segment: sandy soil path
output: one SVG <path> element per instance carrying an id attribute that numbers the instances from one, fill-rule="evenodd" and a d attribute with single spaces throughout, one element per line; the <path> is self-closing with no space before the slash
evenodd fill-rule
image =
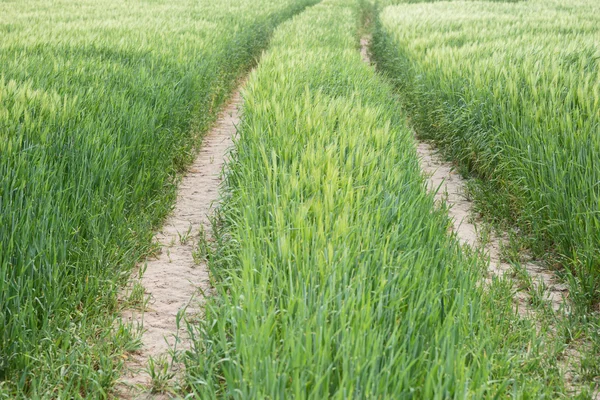
<path id="1" fill-rule="evenodd" d="M 124 375 L 117 387 L 117 395 L 124 399 L 169 398 L 164 394 L 151 394 L 152 381 L 147 369 L 149 358 L 157 359 L 162 356 L 169 360 L 168 352 L 176 347 L 178 351 L 189 348 L 185 324 L 182 320 L 178 330 L 177 323 L 178 313 L 184 313 L 188 319 L 200 314 L 204 296 L 210 293 L 209 273 L 207 265 L 194 259 L 194 252 L 197 248 L 201 231 L 210 232 L 209 216 L 214 204 L 218 199 L 222 171 L 240 119 L 241 96 L 238 90 L 220 115 L 213 129 L 204 137 L 201 149 L 196 159 L 179 184 L 175 207 L 160 232 L 154 236 L 162 249 L 158 257 L 146 260 L 146 269 L 141 281 L 149 300 L 144 313 L 133 310 L 126 310 L 121 317 L 125 321 L 142 324 L 143 329 L 141 349 L 132 354 L 125 362 Z M 182 367 L 174 362 L 169 371 L 176 375 Z"/>
<path id="2" fill-rule="evenodd" d="M 485 243 L 480 242 L 481 219 L 475 214 L 472 202 L 466 197 L 467 182 L 454 168 L 453 164 L 445 160 L 431 144 L 418 139 L 415 134 L 416 151 L 419 157 L 422 171 L 427 178 L 428 191 L 435 192 L 435 199 L 440 204 L 445 202 L 448 208 L 448 212 L 453 224 L 452 228 L 460 242 L 473 248 L 480 249 L 490 259 L 486 281 L 489 284 L 494 277 L 507 277 L 515 282 L 515 287 L 519 288 L 519 283 L 514 275 L 514 267 L 502 259 L 502 248 L 508 245 L 507 235 L 492 233 Z M 542 293 L 557 316 L 567 316 L 571 311 L 568 295 L 568 285 L 558 280 L 555 274 L 534 261 L 521 262 L 521 269 L 529 276 L 534 292 Z M 574 395 L 581 392 L 581 388 L 574 383 L 577 367 L 581 359 L 580 349 L 567 347 L 564 352 L 564 357 L 558 361 L 559 367 L 564 373 L 568 390 Z M 536 312 L 531 303 L 531 297 L 528 291 L 521 289 L 514 294 L 518 304 L 518 313 L 525 318 L 532 317 Z M 360 39 L 360 52 L 364 62 L 373 65 L 369 51 L 371 37 L 367 35 Z M 595 390 L 592 394 L 592 398 L 600 400 L 600 390 Z"/>
<path id="3" fill-rule="evenodd" d="M 415 135 L 416 147 L 422 170 L 427 179 L 428 190 L 435 192 L 435 198 L 439 203 L 445 202 L 449 209 L 448 213 L 453 221 L 453 230 L 460 241 L 474 248 L 479 248 L 483 245 L 483 249 L 490 259 L 490 265 L 488 271 L 488 280 L 494 276 L 501 277 L 513 271 L 513 267 L 508 263 L 502 261 L 501 250 L 507 242 L 505 238 L 492 234 L 488 242 L 483 244 L 479 242 L 478 222 L 473 211 L 473 204 L 465 196 L 467 184 L 466 180 L 454 170 L 452 163 L 445 161 L 434 147 L 428 143 L 420 140 Z M 568 311 L 568 304 L 565 299 L 568 294 L 567 286 L 557 280 L 554 274 L 534 262 L 526 262 L 521 265 L 530 277 L 535 290 L 542 285 L 545 296 L 555 311 L 563 310 Z M 524 291 L 518 291 L 516 297 L 519 303 L 519 313 L 525 315 L 532 312 L 529 295 Z M 363 36 L 360 41 L 362 58 L 365 63 L 372 64 L 369 52 L 371 36 Z"/>

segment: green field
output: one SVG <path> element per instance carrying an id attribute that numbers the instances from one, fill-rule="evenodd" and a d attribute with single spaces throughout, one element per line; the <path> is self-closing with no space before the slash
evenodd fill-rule
<path id="1" fill-rule="evenodd" d="M 105 312 L 116 308 L 116 290 L 125 282 L 133 264 L 149 249 L 152 230 L 163 218 L 173 201 L 175 176 L 192 157 L 192 151 L 220 105 L 268 41 L 269 34 L 278 23 L 311 2 L 307 1 L 219 1 L 217 8 L 209 1 L 77 1 L 0 2 L 0 210 L 0 379 L 4 377 L 6 390 L 53 397 L 68 396 L 61 393 L 103 393 L 118 377 L 119 358 L 115 355 L 129 338 L 122 330 L 111 331 L 112 315 Z"/>
<path id="2" fill-rule="evenodd" d="M 199 397 L 252 398 L 475 398 L 511 395 L 538 398 L 562 392 L 562 382 L 555 376 L 535 373 L 543 350 L 532 326 L 517 320 L 500 285 L 485 294 L 477 286 L 482 266 L 476 258 L 462 252 L 455 240 L 446 234 L 449 221 L 443 212 L 434 212 L 432 195 L 426 195 L 411 135 L 391 88 L 361 61 L 357 48 L 358 7 L 342 0 L 331 0 L 314 7 L 279 28 L 267 53 L 246 86 L 244 118 L 222 210 L 224 244 L 218 250 L 211 270 L 220 279 L 219 294 L 209 306 L 206 321 L 197 332 L 198 348 L 187 360 L 188 384 Z M 511 380 L 516 373 L 522 378 L 519 382 Z M 532 345 L 530 355 L 522 351 Z"/>
<path id="3" fill-rule="evenodd" d="M 485 399 L 591 398 L 600 375 L 600 320 L 596 312 L 600 298 L 600 143 L 599 6 L 594 0 L 456 1 L 283 0 L 26 1 L 0 1 L 0 398 L 114 398 L 125 358 L 140 345 L 135 329 L 119 320 L 119 293 L 137 264 L 158 250 L 151 239 L 175 203 L 177 185 L 223 105 L 248 71 L 256 65 L 243 85 L 243 116 L 227 167 L 210 241 L 198 243 L 209 265 L 214 293 L 206 300 L 201 317 L 186 321 L 193 347 L 178 356 L 186 368 L 167 385 L 169 396 L 187 398 L 284 399 L 290 398 Z M 459 244 L 445 206 L 437 206 L 419 164 L 413 128 L 421 139 L 431 140 L 469 181 L 469 195 L 486 227 L 514 235 L 518 254 L 534 257 L 569 286 L 570 314 L 554 314 L 543 301 L 533 303 L 530 317 L 516 313 L 518 281 L 514 276 L 486 280 L 488 259 L 481 251 Z M 361 60 L 360 38 L 371 34 L 374 68 Z"/>

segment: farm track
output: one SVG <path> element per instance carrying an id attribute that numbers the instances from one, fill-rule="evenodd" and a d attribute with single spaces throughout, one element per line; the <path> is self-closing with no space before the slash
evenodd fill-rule
<path id="1" fill-rule="evenodd" d="M 495 277 L 511 276 L 515 269 L 510 263 L 503 261 L 501 254 L 502 248 L 508 245 L 508 240 L 493 233 L 488 243 L 481 243 L 479 233 L 482 229 L 473 212 L 473 203 L 465 197 L 467 181 L 456 171 L 451 163 L 444 160 L 433 146 L 417 139 L 417 152 L 419 156 L 424 174 L 428 177 L 428 189 L 433 192 L 438 203 L 446 202 L 448 208 L 448 212 L 453 222 L 453 230 L 460 241 L 476 249 L 482 248 L 489 258 L 488 281 Z M 555 275 L 535 262 L 525 262 L 520 265 L 531 279 L 531 283 L 536 291 L 543 288 L 545 298 L 555 312 L 560 312 L 563 308 L 566 312 L 569 306 L 566 297 L 568 293 L 568 288 L 566 284 L 559 282 Z M 526 291 L 520 290 L 515 295 L 519 305 L 518 311 L 524 317 L 536 311 L 530 305 L 531 297 Z"/>
<path id="2" fill-rule="evenodd" d="M 568 300 L 568 286 L 558 280 L 555 274 L 533 261 L 521 262 L 521 268 L 528 277 L 532 288 L 522 288 L 523 284 L 515 276 L 515 267 L 502 259 L 502 249 L 509 244 L 506 235 L 502 236 L 492 233 L 484 244 L 481 240 L 481 226 L 473 210 L 473 203 L 466 196 L 467 182 L 455 169 L 452 163 L 444 160 L 436 148 L 429 143 L 421 140 L 414 134 L 416 149 L 422 170 L 427 179 L 427 187 L 430 192 L 434 192 L 435 200 L 439 205 L 446 204 L 452 223 L 452 229 L 461 243 L 489 257 L 488 275 L 485 282 L 490 285 L 494 278 L 506 278 L 512 281 L 515 287 L 519 288 L 514 297 L 518 305 L 517 311 L 522 318 L 532 318 L 538 310 L 533 306 L 530 291 L 543 292 L 544 300 L 549 304 L 556 315 L 565 317 L 570 312 L 570 306 Z M 564 352 L 564 357 L 559 363 L 572 393 L 579 393 L 578 388 L 573 383 L 573 372 L 582 355 L 578 349 L 568 348 Z M 372 39 L 369 34 L 360 39 L 360 50 L 363 61 L 374 66 L 370 57 L 369 48 Z M 600 393 L 595 393 L 593 399 L 600 399 Z"/>
<path id="3" fill-rule="evenodd" d="M 520 262 L 520 267 L 532 286 L 528 288 L 515 274 L 515 267 L 501 258 L 502 247 L 509 245 L 506 238 L 492 233 L 490 238 L 483 244 L 480 239 L 481 226 L 473 212 L 473 204 L 465 195 L 467 182 L 454 168 L 450 162 L 445 161 L 431 144 L 419 140 L 415 137 L 418 155 L 423 172 L 427 178 L 428 191 L 435 192 L 435 198 L 438 204 L 446 203 L 453 226 L 452 229 L 461 243 L 479 251 L 490 260 L 485 283 L 490 284 L 494 278 L 509 279 L 517 290 L 513 296 L 517 306 L 516 310 L 522 318 L 535 319 L 540 310 L 533 305 L 531 292 L 542 293 L 544 299 L 558 318 L 566 317 L 571 311 L 568 299 L 568 285 L 559 281 L 554 274 L 535 262 L 531 261 Z M 564 349 L 562 358 L 556 361 L 564 376 L 569 390 L 572 394 L 578 394 L 582 390 L 576 385 L 574 373 L 578 368 L 582 355 L 580 349 L 570 346 Z M 600 393 L 595 393 L 593 399 L 600 400 Z M 557 330 L 553 325 L 552 330 Z"/>
<path id="4" fill-rule="evenodd" d="M 461 243 L 468 245 L 474 249 L 482 248 L 489 257 L 488 282 L 494 277 L 509 276 L 514 269 L 511 264 L 502 260 L 501 251 L 507 244 L 507 239 L 493 234 L 486 243 L 481 243 L 480 236 L 481 227 L 475 217 L 473 210 L 473 204 L 466 196 L 467 181 L 456 171 L 452 163 L 444 160 L 435 147 L 414 135 L 416 143 L 416 149 L 419 157 L 422 170 L 427 179 L 428 190 L 435 193 L 435 199 L 440 204 L 445 203 L 448 208 L 448 213 L 452 220 L 454 232 Z M 568 311 L 569 306 L 566 300 L 568 288 L 566 284 L 559 282 L 555 275 L 535 262 L 525 262 L 521 266 L 527 273 L 535 290 L 543 289 L 545 297 L 555 312 L 563 310 Z M 516 295 L 519 305 L 519 313 L 524 316 L 535 312 L 530 305 L 530 295 L 524 291 L 518 291 Z M 371 42 L 371 36 L 365 36 L 360 39 L 362 59 L 367 63 L 372 64 L 368 49 Z"/>
<path id="5" fill-rule="evenodd" d="M 119 396 L 126 399 L 155 398 L 167 398 L 163 395 L 151 395 L 152 382 L 147 368 L 150 359 L 171 360 L 170 351 L 184 351 L 190 347 L 183 318 L 193 319 L 200 314 L 203 297 L 211 291 L 208 267 L 204 261 L 195 260 L 194 255 L 202 232 L 210 232 L 209 216 L 218 197 L 222 171 L 240 119 L 241 96 L 238 88 L 229 103 L 221 113 L 215 125 L 205 136 L 198 156 L 179 184 L 177 198 L 174 208 L 161 230 L 155 236 L 161 250 L 155 258 L 148 259 L 141 280 L 148 301 L 145 312 L 127 310 L 122 315 L 123 320 L 144 327 L 141 339 L 142 347 L 125 362 L 124 375 L 117 388 Z M 183 366 L 174 361 L 170 367 L 170 374 L 177 375 Z"/>

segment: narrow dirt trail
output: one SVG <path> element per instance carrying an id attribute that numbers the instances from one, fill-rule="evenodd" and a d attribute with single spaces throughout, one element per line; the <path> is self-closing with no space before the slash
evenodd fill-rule
<path id="1" fill-rule="evenodd" d="M 147 370 L 149 360 L 163 357 L 170 361 L 169 352 L 175 348 L 179 351 L 189 348 L 185 322 L 181 319 L 179 329 L 177 325 L 178 313 L 183 312 L 188 319 L 200 315 L 203 296 L 211 291 L 208 267 L 203 261 L 199 262 L 193 258 L 200 238 L 200 232 L 210 232 L 209 216 L 218 197 L 222 171 L 240 119 L 241 96 L 238 90 L 220 115 L 216 124 L 204 137 L 201 149 L 195 161 L 180 182 L 175 206 L 160 232 L 156 233 L 155 237 L 161 248 L 160 254 L 146 261 L 146 269 L 140 281 L 149 299 L 144 313 L 128 309 L 121 315 L 124 321 L 136 323 L 143 326 L 142 347 L 125 362 L 124 374 L 117 388 L 118 397 L 127 399 L 168 398 L 164 395 L 152 394 L 152 380 Z M 177 374 L 182 367 L 174 362 L 168 373 Z"/>
<path id="2" fill-rule="evenodd" d="M 519 288 L 520 284 L 514 274 L 515 268 L 509 263 L 503 260 L 502 250 L 508 243 L 507 237 L 492 233 L 485 243 L 481 242 L 481 222 L 475 214 L 472 202 L 466 197 L 467 182 L 454 168 L 453 164 L 445 160 L 434 146 L 417 138 L 413 131 L 417 151 L 422 171 L 427 180 L 427 189 L 434 194 L 437 204 L 446 204 L 453 225 L 452 229 L 461 243 L 474 249 L 483 250 L 483 254 L 490 258 L 486 280 L 488 285 L 494 277 L 511 279 L 518 289 L 514 296 L 518 304 L 518 313 L 524 318 L 532 318 L 537 311 L 531 302 L 531 290 L 541 293 L 558 317 L 564 317 L 571 312 L 568 296 L 568 286 L 558 280 L 555 274 L 533 261 L 520 262 L 520 268 L 529 277 L 532 288 Z M 580 361 L 581 353 L 579 349 L 566 347 L 564 351 L 564 357 L 558 361 L 558 366 L 563 373 L 570 393 L 577 394 L 582 390 L 574 382 L 576 366 Z M 363 36 L 360 41 L 362 60 L 372 66 L 369 51 L 371 36 Z M 591 398 L 600 399 L 600 392 L 594 392 Z"/>
<path id="3" fill-rule="evenodd" d="M 485 244 L 480 242 L 480 227 L 474 215 L 473 204 L 466 196 L 467 181 L 460 174 L 455 171 L 452 163 L 445 161 L 434 147 L 428 143 L 420 140 L 415 136 L 416 148 L 423 173 L 427 178 L 428 191 L 435 192 L 435 200 L 440 204 L 445 203 L 448 207 L 448 212 L 453 224 L 453 231 L 461 243 L 468 245 L 475 249 L 482 248 L 489 257 L 488 282 L 494 277 L 508 276 L 514 272 L 514 267 L 502 260 L 501 249 L 508 244 L 506 239 L 493 234 Z M 520 265 L 529 276 L 534 289 L 542 288 L 545 299 L 549 301 L 554 311 L 568 311 L 568 304 L 565 299 L 568 294 L 567 286 L 559 282 L 553 273 L 534 262 L 527 262 Z M 525 290 L 519 290 L 515 295 L 519 305 L 518 311 L 522 315 L 527 315 L 533 312 L 533 308 L 530 304 L 530 296 Z M 360 50 L 363 61 L 372 65 L 369 53 L 371 37 L 367 35 L 360 39 Z"/>
<path id="4" fill-rule="evenodd" d="M 484 252 L 489 256 L 488 281 L 494 276 L 500 277 L 514 273 L 514 267 L 509 263 L 502 260 L 502 248 L 508 244 L 508 240 L 493 233 L 486 243 L 480 243 L 480 227 L 473 211 L 473 204 L 466 196 L 466 189 L 467 181 L 458 173 L 454 169 L 453 165 L 442 158 L 434 147 L 427 143 L 416 139 L 417 143 L 417 152 L 419 156 L 423 173 L 428 177 L 427 181 L 428 189 L 435 192 L 435 197 L 438 203 L 446 202 L 448 209 L 448 213 L 453 222 L 453 230 L 460 241 L 474 248 L 483 248 Z M 545 298 L 556 312 L 567 306 L 566 297 L 569 291 L 564 283 L 559 282 L 555 275 L 538 264 L 531 262 L 521 262 L 521 266 L 531 278 L 531 283 L 536 291 L 542 285 Z M 526 291 L 520 290 L 515 295 L 519 303 L 519 314 L 526 315 L 533 312 L 530 302 L 530 296 Z"/>

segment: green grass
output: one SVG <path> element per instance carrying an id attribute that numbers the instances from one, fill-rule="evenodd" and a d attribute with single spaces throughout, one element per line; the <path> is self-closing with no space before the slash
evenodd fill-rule
<path id="1" fill-rule="evenodd" d="M 598 135 L 600 90 L 597 40 L 600 24 L 598 2 L 591 0 L 560 1 L 556 0 L 533 0 L 519 3 L 449 2 L 390 7 L 382 10 L 373 48 L 379 66 L 398 84 L 412 121 L 422 137 L 435 140 L 468 173 L 480 181 L 472 188 L 479 208 L 492 219 L 517 226 L 534 255 L 548 261 L 548 265 L 563 270 L 571 283 L 571 297 L 580 308 L 589 309 L 600 300 L 600 169 L 597 164 L 600 154 L 600 140 Z"/>
<path id="2" fill-rule="evenodd" d="M 542 331 L 539 336 L 532 322 L 518 319 L 512 308 L 512 289 L 507 281 L 497 280 L 486 292 L 482 288 L 483 261 L 448 235 L 449 222 L 446 212 L 435 208 L 432 195 L 427 193 L 410 131 L 391 86 L 362 61 L 357 48 L 360 16 L 358 1 L 327 0 L 278 27 L 270 47 L 245 87 L 243 120 L 228 174 L 213 247 L 208 253 L 217 294 L 207 301 L 205 321 L 189 325 L 195 346 L 185 355 L 187 391 L 200 398 L 313 398 L 415 398 L 419 399 L 474 398 L 561 398 L 565 385 L 553 362 L 554 350 Z"/>
<path id="3" fill-rule="evenodd" d="M 125 326 L 112 327 L 118 287 L 125 282 L 134 263 L 150 250 L 152 230 L 166 215 L 174 199 L 176 176 L 191 158 L 195 146 L 243 72 L 248 69 L 278 23 L 314 1 L 310 0 L 128 1 L 0 1 L 0 233 L 0 397 L 67 398 L 106 397 L 119 372 L 119 352 L 136 342 Z"/>

